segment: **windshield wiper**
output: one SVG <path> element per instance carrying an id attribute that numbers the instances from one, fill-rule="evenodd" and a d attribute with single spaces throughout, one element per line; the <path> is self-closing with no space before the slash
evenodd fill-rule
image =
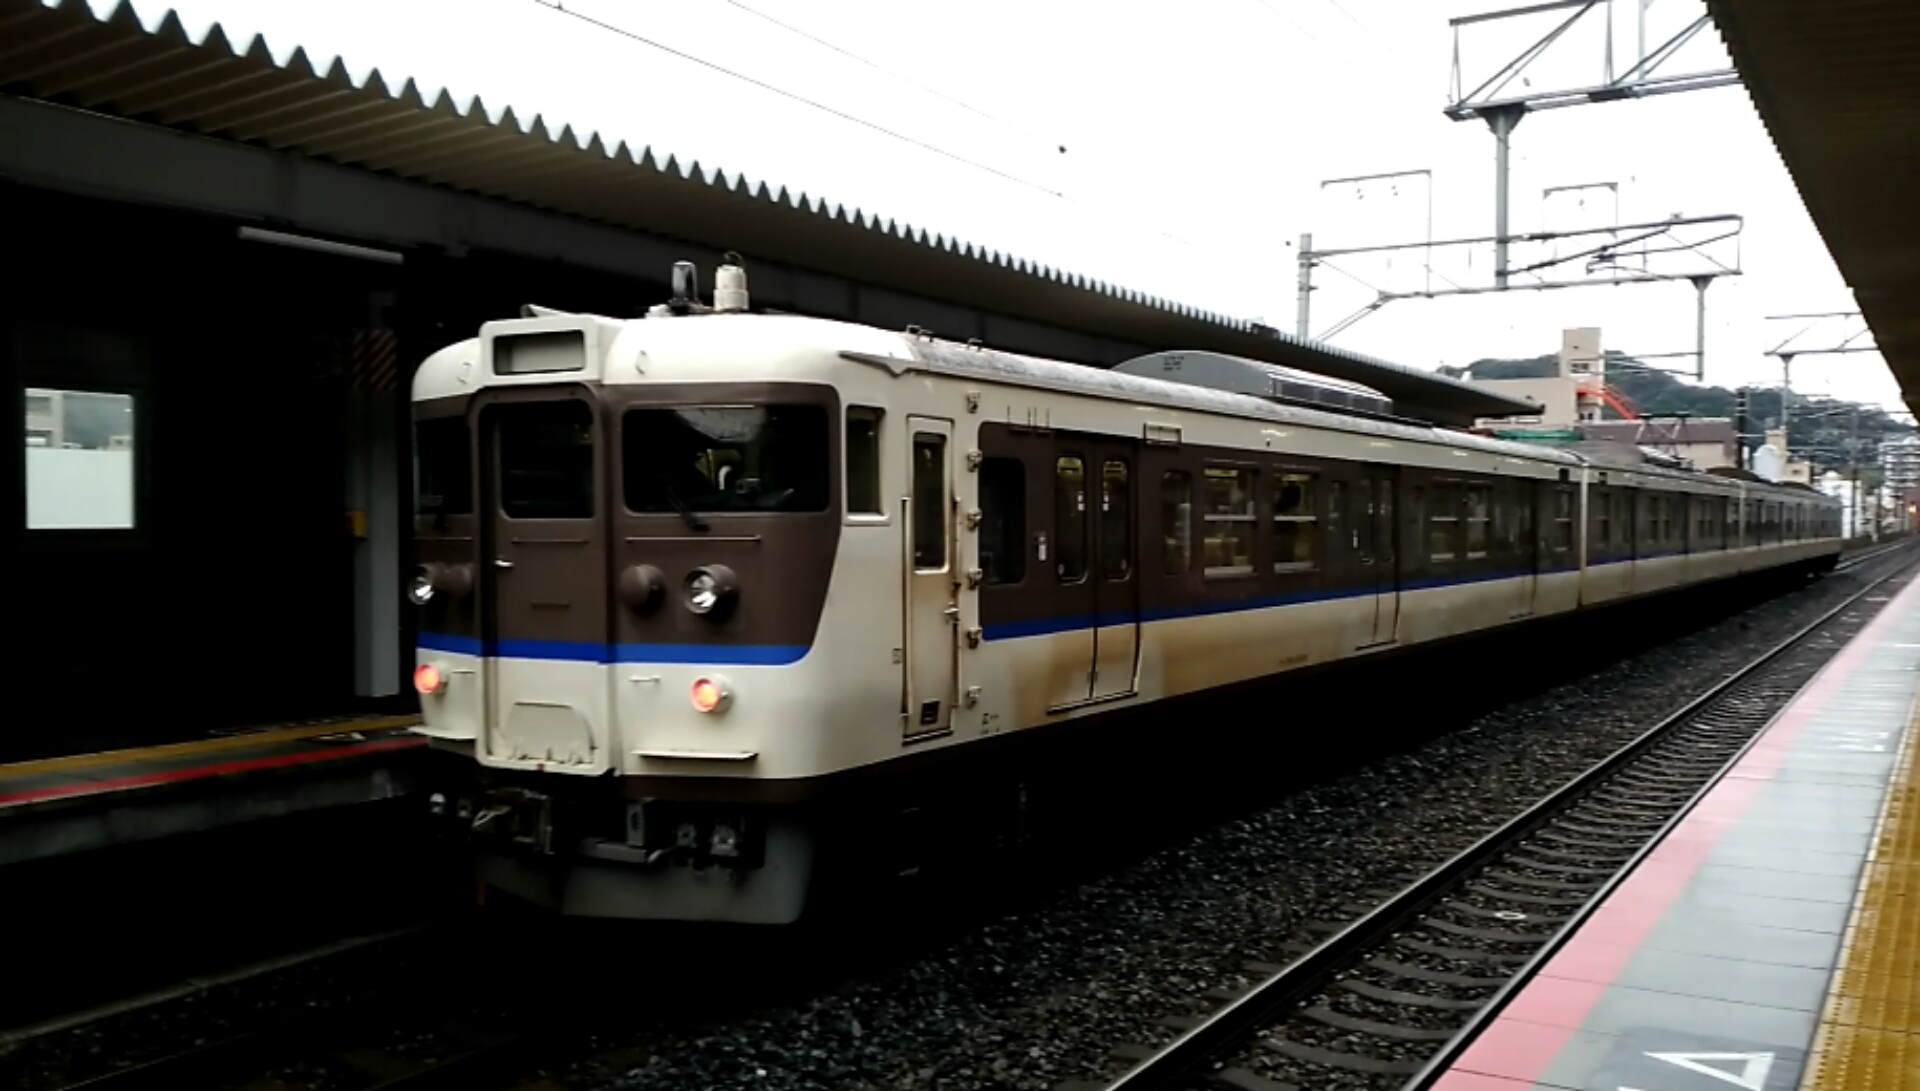
<path id="1" fill-rule="evenodd" d="M 676 490 L 669 484 L 663 483 L 666 495 L 674 508 L 690 528 L 696 531 L 703 532 L 709 530 L 709 525 L 692 511 L 678 495 Z"/>

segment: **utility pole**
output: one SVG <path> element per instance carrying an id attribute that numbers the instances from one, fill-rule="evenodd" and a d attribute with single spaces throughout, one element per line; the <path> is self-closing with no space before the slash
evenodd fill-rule
<path id="1" fill-rule="evenodd" d="M 1689 278 L 1697 291 L 1696 377 L 1696 381 L 1704 382 L 1706 330 L 1706 291 L 1714 279 L 1713 275 L 1702 275 Z"/>
<path id="2" fill-rule="evenodd" d="M 1524 116 L 1527 108 L 1523 102 L 1486 108 L 1480 112 L 1493 132 L 1496 146 L 1495 229 L 1495 262 L 1494 277 L 1496 288 L 1507 288 L 1509 264 L 1508 250 L 1510 234 L 1509 221 L 1510 136 Z"/>
<path id="3" fill-rule="evenodd" d="M 1749 418 L 1749 394 L 1747 389 L 1743 387 L 1736 392 L 1735 411 L 1736 446 L 1736 464 L 1740 470 L 1749 470 L 1748 444 Z"/>
<path id="4" fill-rule="evenodd" d="M 1310 301 L 1312 289 L 1311 285 L 1313 262 L 1311 233 L 1303 233 L 1300 237 L 1298 255 L 1298 284 L 1296 332 L 1301 341 L 1310 337 Z"/>
<path id="5" fill-rule="evenodd" d="M 1854 536 L 1858 537 L 1861 516 L 1859 455 L 1858 440 L 1859 408 L 1856 404 L 1851 415 L 1851 422 L 1848 446 L 1848 457 L 1850 474 L 1852 481 L 1850 492 L 1850 506 L 1853 510 L 1852 523 L 1855 532 Z"/>
<path id="6" fill-rule="evenodd" d="M 1788 352 L 1780 354 L 1782 366 L 1782 381 L 1780 391 L 1780 423 L 1783 430 L 1788 427 L 1789 413 L 1790 383 L 1790 369 L 1794 353 Z"/>

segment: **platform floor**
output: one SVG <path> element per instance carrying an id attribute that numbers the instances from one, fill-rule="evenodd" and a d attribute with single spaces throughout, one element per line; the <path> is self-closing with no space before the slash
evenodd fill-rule
<path id="1" fill-rule="evenodd" d="M 1726 775 L 1604 900 L 1433 1086 L 1440 1091 L 1671 1091 L 1920 1090 L 1920 746 L 1913 731 L 1920 688 L 1920 582 L 1887 585 L 1891 602 L 1778 717 Z"/>
<path id="2" fill-rule="evenodd" d="M 407 753 L 423 749 L 427 740 L 411 732 L 417 716 L 361 717 L 226 735 L 189 742 L 0 765 L 0 865 L 339 804 L 391 797 L 407 790 L 401 767 Z"/>

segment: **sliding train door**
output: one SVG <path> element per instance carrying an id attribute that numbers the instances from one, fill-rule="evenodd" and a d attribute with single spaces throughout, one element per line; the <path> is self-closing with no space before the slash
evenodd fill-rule
<path id="1" fill-rule="evenodd" d="M 1052 571 L 1056 608 L 1062 627 L 1052 635 L 1052 659 L 1067 666 L 1057 672 L 1049 706 L 1055 709 L 1132 694 L 1139 647 L 1139 578 L 1135 568 L 1135 531 L 1137 451 L 1132 443 L 1107 437 L 1062 433 L 1056 437 L 1053 464 L 1053 538 L 1048 564 Z"/>
<path id="2" fill-rule="evenodd" d="M 1372 588 L 1373 622 L 1371 639 L 1366 646 L 1389 644 L 1397 639 L 1400 581 L 1396 515 L 1399 472 L 1393 466 L 1371 465 L 1363 468 L 1358 498 L 1361 517 L 1356 520 L 1357 558 Z"/>
<path id="3" fill-rule="evenodd" d="M 1136 571 L 1135 498 L 1137 455 L 1134 444 L 1105 440 L 1094 447 L 1099 474 L 1092 488 L 1097 500 L 1094 516 L 1094 552 L 1095 644 L 1089 699 L 1102 700 L 1134 693 L 1139 646 L 1139 578 Z"/>
<path id="4" fill-rule="evenodd" d="M 960 456 L 953 443 L 954 427 L 952 421 L 922 417 L 908 417 L 907 430 L 910 495 L 904 500 L 903 534 L 905 675 L 904 736 L 912 737 L 943 732 L 951 728 L 957 685 L 960 635 L 956 546 L 955 462 Z"/>
<path id="5" fill-rule="evenodd" d="M 1518 491 L 1514 537 L 1518 573 L 1516 598 L 1510 611 L 1511 620 L 1533 615 L 1541 551 L 1540 537 L 1542 497 L 1548 486 L 1543 483 L 1526 479 L 1512 479 L 1512 487 Z"/>

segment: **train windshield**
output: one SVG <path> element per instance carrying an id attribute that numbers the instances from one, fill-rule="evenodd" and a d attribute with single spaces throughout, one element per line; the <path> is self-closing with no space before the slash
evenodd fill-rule
<path id="1" fill-rule="evenodd" d="M 464 515 L 472 512 L 471 457 L 468 427 L 464 417 L 448 416 L 418 421 L 415 427 L 415 487 L 416 513 L 425 516 Z"/>
<path id="2" fill-rule="evenodd" d="M 627 509 L 636 512 L 817 512 L 826 510 L 829 497 L 829 432 L 826 408 L 819 405 L 717 405 L 628 410 L 623 421 L 624 492 Z"/>

